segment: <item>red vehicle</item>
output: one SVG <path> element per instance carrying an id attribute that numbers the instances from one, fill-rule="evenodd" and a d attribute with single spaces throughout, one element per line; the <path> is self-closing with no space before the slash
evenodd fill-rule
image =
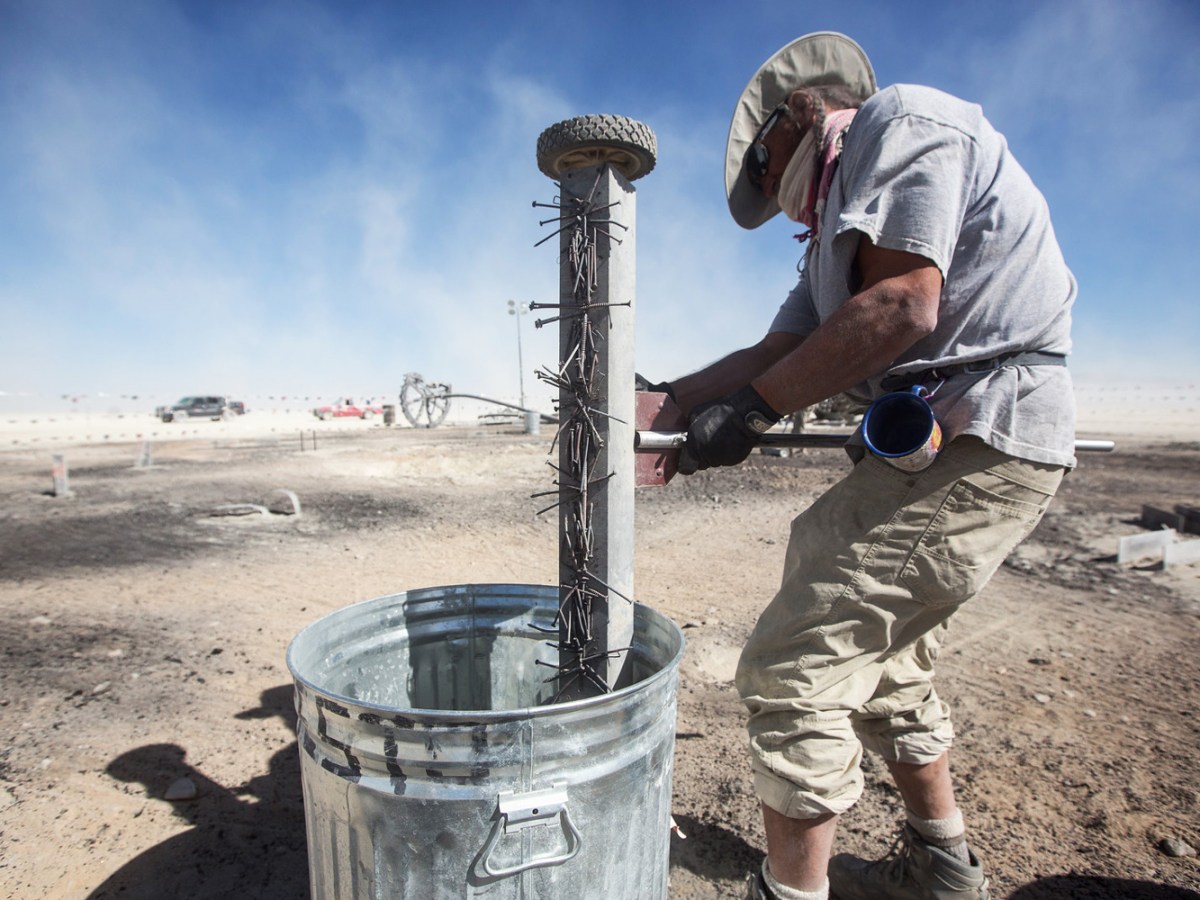
<path id="1" fill-rule="evenodd" d="M 350 398 L 340 398 L 335 404 L 318 407 L 313 410 L 313 414 L 318 418 L 324 420 L 337 417 L 353 417 L 368 419 L 376 415 L 382 415 L 383 411 L 381 406 L 374 405 L 372 401 L 362 404 L 357 404 Z"/>

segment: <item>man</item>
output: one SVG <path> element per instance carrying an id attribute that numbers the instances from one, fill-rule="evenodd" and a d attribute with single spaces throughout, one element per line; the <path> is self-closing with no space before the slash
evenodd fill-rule
<path id="1" fill-rule="evenodd" d="M 1075 285 L 1054 237 L 1045 201 L 977 107 L 929 88 L 899 84 L 879 91 L 864 51 L 843 35 L 820 33 L 798 38 L 770 58 L 753 77 L 737 103 L 727 145 L 726 186 L 732 217 L 745 228 L 756 228 L 781 210 L 810 229 L 804 270 L 762 340 L 666 386 L 690 418 L 681 472 L 740 463 L 780 417 L 845 391 L 864 401 L 922 385 L 946 441 L 928 468 L 911 472 L 867 451 L 858 435 L 847 449 L 856 462 L 850 473 L 794 521 L 780 589 L 763 613 L 741 656 L 736 682 L 748 709 L 752 766 L 767 838 L 767 858 L 751 885 L 751 896 L 802 900 L 891 898 L 987 898 L 987 882 L 978 858 L 968 849 L 947 758 L 953 735 L 949 712 L 932 687 L 934 659 L 952 613 L 981 589 L 1006 556 L 1036 525 L 1074 458 L 1074 395 L 1065 363 Z M 899 855 L 872 864 L 843 854 L 830 860 L 837 820 L 862 794 L 862 747 L 882 755 L 907 806 Z"/>

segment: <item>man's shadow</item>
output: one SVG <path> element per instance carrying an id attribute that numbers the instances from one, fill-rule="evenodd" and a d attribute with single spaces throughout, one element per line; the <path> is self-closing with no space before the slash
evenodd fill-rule
<path id="1" fill-rule="evenodd" d="M 1043 877 L 1020 888 L 1009 895 L 1009 900 L 1200 900 L 1200 893 L 1184 888 L 1173 887 L 1152 882 L 1097 876 L 1075 875 L 1055 875 Z"/>
<path id="2" fill-rule="evenodd" d="M 186 763 L 186 749 L 176 744 L 150 744 L 124 753 L 109 764 L 105 772 L 121 781 L 144 784 L 149 797 L 162 798 L 169 785 L 185 775 L 197 786 L 197 798 L 172 803 L 174 813 L 193 827 L 139 854 L 116 871 L 89 895 L 89 900 L 105 900 L 116 897 L 161 900 L 164 896 L 189 899 L 246 897 L 279 900 L 309 897 L 309 885 L 304 813 L 297 745 L 294 741 L 271 756 L 267 772 L 233 788 L 221 785 Z M 262 692 L 260 707 L 237 714 L 238 719 L 278 718 L 294 735 L 296 723 L 292 687 L 289 683 Z"/>

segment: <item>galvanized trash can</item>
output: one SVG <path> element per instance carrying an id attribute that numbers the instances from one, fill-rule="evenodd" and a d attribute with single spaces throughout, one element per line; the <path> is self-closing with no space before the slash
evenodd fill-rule
<path id="1" fill-rule="evenodd" d="M 565 703 L 549 703 L 557 651 L 539 627 L 553 633 L 558 600 L 556 586 L 487 584 L 426 588 L 365 601 L 329 614 L 301 631 L 288 648 L 287 659 L 294 681 L 313 900 L 364 898 L 541 898 L 545 900 L 652 900 L 667 897 L 672 762 L 678 669 L 685 641 L 679 628 L 662 614 L 640 604 L 635 607 L 632 684 L 604 696 Z"/>
<path id="2" fill-rule="evenodd" d="M 382 406 L 383 414 L 383 424 L 386 426 L 391 426 L 395 424 L 396 418 L 396 406 L 392 404 L 386 404 Z"/>

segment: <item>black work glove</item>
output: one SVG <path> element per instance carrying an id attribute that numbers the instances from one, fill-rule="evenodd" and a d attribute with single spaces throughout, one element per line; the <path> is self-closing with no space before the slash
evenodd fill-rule
<path id="1" fill-rule="evenodd" d="M 762 435 L 782 418 L 750 384 L 729 396 L 697 407 L 690 416 L 686 440 L 681 450 L 678 471 L 686 476 L 710 467 L 736 465 L 745 459 L 759 442 Z"/>
<path id="2" fill-rule="evenodd" d="M 651 383 L 643 376 L 635 372 L 635 391 L 643 392 L 666 393 L 674 403 L 675 399 L 673 388 L 669 382 Z"/>

